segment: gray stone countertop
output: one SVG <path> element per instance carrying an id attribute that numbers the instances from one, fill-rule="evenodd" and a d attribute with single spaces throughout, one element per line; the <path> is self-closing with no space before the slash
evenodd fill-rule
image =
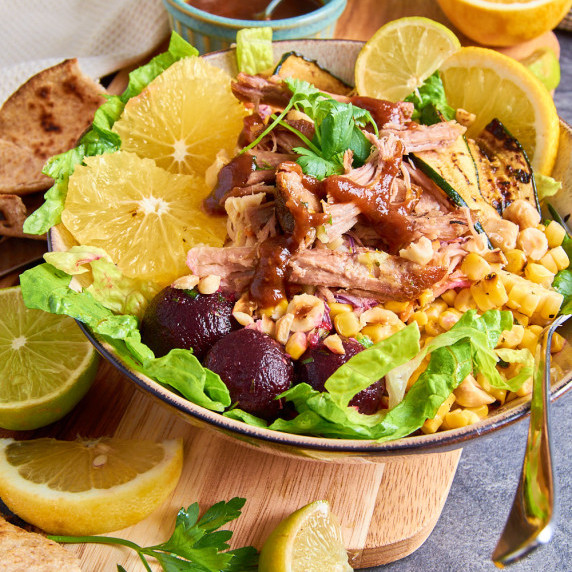
<path id="1" fill-rule="evenodd" d="M 431 535 L 420 548 L 408 557 L 385 566 L 370 568 L 369 572 L 379 571 L 404 572 L 490 572 L 497 570 L 490 558 L 502 531 L 516 490 L 524 452 L 529 421 L 524 420 L 492 435 L 475 440 L 464 448 L 450 492 L 441 516 Z M 557 500 L 556 529 L 552 541 L 508 568 L 512 572 L 572 572 L 572 461 L 570 439 L 572 432 L 572 391 L 551 405 L 551 429 Z M 572 32 L 558 32 L 561 48 L 561 82 L 555 93 L 555 101 L 560 116 L 572 125 Z"/>

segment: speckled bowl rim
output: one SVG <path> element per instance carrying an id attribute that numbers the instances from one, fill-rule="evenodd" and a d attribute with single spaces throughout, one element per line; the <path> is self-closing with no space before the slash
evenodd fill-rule
<path id="1" fill-rule="evenodd" d="M 432 434 L 412 436 L 382 443 L 370 440 L 325 438 L 291 434 L 253 426 L 224 416 L 195 404 L 148 377 L 129 368 L 114 352 L 112 347 L 97 337 L 82 322 L 77 323 L 101 355 L 142 390 L 177 412 L 190 423 L 196 422 L 203 427 L 218 431 L 252 445 L 257 445 L 275 454 L 315 457 L 322 460 L 334 459 L 340 461 L 347 457 L 383 457 L 387 459 L 413 455 L 420 455 L 455 449 L 467 445 L 472 439 L 490 434 L 520 421 L 530 414 L 530 399 L 518 398 L 501 407 L 492 415 L 470 426 Z M 555 400 L 572 388 L 572 369 L 551 387 L 551 401 Z M 307 44 L 324 43 L 357 47 L 364 42 L 352 40 L 322 39 L 300 39 L 300 46 Z M 50 251 L 54 250 L 54 243 L 58 241 L 58 230 L 53 228 L 48 233 L 48 247 Z M 274 41 L 275 48 L 279 53 L 281 44 L 291 49 L 296 40 Z M 561 126 L 568 134 L 568 140 L 572 146 L 572 128 L 561 119 Z M 209 53 L 206 57 L 233 52 L 232 48 Z"/>
<path id="2" fill-rule="evenodd" d="M 330 17 L 335 17 L 337 12 L 341 5 L 346 3 L 347 0 L 329 0 L 327 4 L 319 8 L 301 16 L 268 21 L 262 20 L 250 20 L 236 19 L 225 17 L 215 15 L 190 5 L 182 0 L 163 0 L 179 12 L 200 22 L 210 25 L 216 25 L 222 28 L 235 29 L 257 27 L 271 27 L 277 30 L 285 28 L 290 29 L 315 24 L 323 20 L 326 21 Z"/>

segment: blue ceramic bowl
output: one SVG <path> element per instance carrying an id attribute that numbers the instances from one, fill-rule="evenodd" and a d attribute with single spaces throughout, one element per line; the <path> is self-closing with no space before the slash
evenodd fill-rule
<path id="1" fill-rule="evenodd" d="M 201 54 L 228 48 L 236 39 L 236 32 L 242 28 L 257 27 L 273 27 L 273 40 L 281 40 L 305 38 L 331 38 L 334 33 L 336 23 L 346 6 L 347 0 L 324 0 L 324 6 L 307 14 L 298 17 L 269 21 L 247 20 L 233 19 L 214 15 L 194 7 L 181 0 L 162 0 L 168 12 L 171 28 L 198 49 Z"/>

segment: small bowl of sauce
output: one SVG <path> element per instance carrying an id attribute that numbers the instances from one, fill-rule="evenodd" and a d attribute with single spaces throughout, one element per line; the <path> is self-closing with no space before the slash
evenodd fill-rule
<path id="1" fill-rule="evenodd" d="M 236 39 L 236 32 L 242 28 L 272 26 L 274 40 L 306 38 L 329 38 L 333 36 L 336 23 L 346 6 L 347 0 L 282 0 L 270 14 L 270 19 L 261 19 L 261 15 L 271 0 L 162 0 L 168 12 L 172 29 L 178 33 L 198 49 L 201 54 L 228 48 Z"/>

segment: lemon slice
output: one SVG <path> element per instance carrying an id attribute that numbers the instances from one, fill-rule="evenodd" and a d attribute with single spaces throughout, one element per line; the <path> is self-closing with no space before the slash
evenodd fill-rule
<path id="1" fill-rule="evenodd" d="M 209 216 L 201 210 L 202 201 L 208 192 L 203 179 L 197 176 L 172 174 L 159 167 L 152 161 L 124 151 L 85 158 L 85 166 L 78 166 L 69 180 L 68 192 L 61 221 L 80 244 L 103 248 L 126 276 L 167 284 L 188 271 L 185 264 L 186 252 L 198 243 L 221 247 L 227 232 L 225 218 Z"/>
<path id="2" fill-rule="evenodd" d="M 161 167 L 174 173 L 195 174 L 203 176 L 206 170 L 214 161 L 218 152 L 224 148 L 231 157 L 246 114 L 244 106 L 233 96 L 231 89 L 231 78 L 226 72 L 207 63 L 201 57 L 183 59 L 173 64 L 153 81 L 137 96 L 128 101 L 120 119 L 114 125 L 113 129 L 122 139 L 121 149 L 137 153 L 142 157 L 151 158 Z"/>
<path id="3" fill-rule="evenodd" d="M 465 47 L 457 51 L 441 66 L 440 71 L 449 104 L 455 108 L 462 108 L 476 115 L 476 119 L 467 132 L 469 138 L 477 135 L 494 117 L 500 120 L 525 149 L 531 162 L 533 169 L 545 175 L 550 175 L 558 151 L 559 131 L 559 120 L 554 103 L 549 93 L 536 77 L 521 64 L 509 57 L 489 49 L 476 47 Z"/>
<path id="4" fill-rule="evenodd" d="M 360 95 L 395 101 L 402 100 L 423 84 L 426 78 L 436 71 L 445 60 L 460 47 L 459 40 L 450 30 L 441 24 L 423 17 L 408 17 L 392 21 L 380 28 L 367 42 L 359 53 L 355 67 L 355 86 Z"/>
<path id="5" fill-rule="evenodd" d="M 182 468 L 182 442 L 178 440 L 164 441 L 160 443 L 104 438 L 93 440 L 62 441 L 48 438 L 16 442 L 11 439 L 0 439 L 0 496 L 10 510 L 25 520 L 49 533 L 78 536 L 105 533 L 132 525 L 146 517 L 165 500 L 177 484 Z"/>
<path id="6" fill-rule="evenodd" d="M 265 542 L 261 551 L 258 572 L 347 572 L 353 570 L 348 563 L 348 556 L 343 544 L 340 526 L 335 516 L 330 511 L 329 503 L 325 501 L 315 501 L 296 511 L 279 523 Z"/>
<path id="7" fill-rule="evenodd" d="M 570 0 L 438 0 L 438 4 L 451 22 L 468 37 L 481 44 L 489 46 L 510 46 L 531 40 L 556 27 L 570 9 Z"/>
<path id="8" fill-rule="evenodd" d="M 12 430 L 27 430 L 42 427 L 58 420 L 70 411 L 89 389 L 97 371 L 98 357 L 93 345 L 89 342 L 72 318 L 26 308 L 19 287 L 0 289 L 0 427 Z"/>

